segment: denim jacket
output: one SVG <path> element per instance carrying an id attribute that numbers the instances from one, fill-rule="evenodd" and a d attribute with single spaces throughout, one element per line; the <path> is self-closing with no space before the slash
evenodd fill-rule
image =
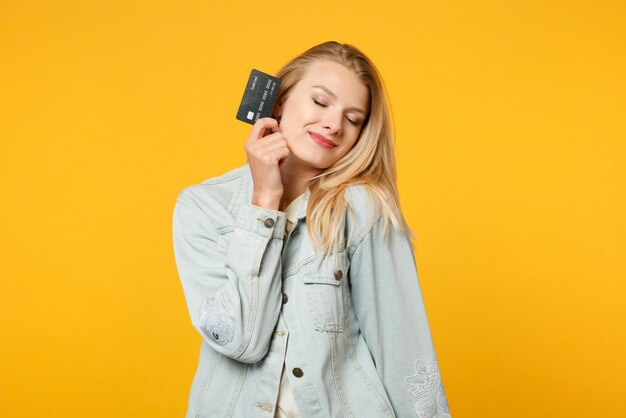
<path id="1" fill-rule="evenodd" d="M 321 256 L 315 253 L 306 228 L 306 211 L 309 189 L 304 192 L 302 205 L 289 234 L 285 236 L 286 213 L 251 205 L 253 184 L 248 163 L 226 173 L 180 190 L 173 212 L 173 239 L 175 260 L 192 324 L 202 338 L 197 369 L 189 393 L 187 417 L 249 417 L 270 418 L 274 416 L 282 368 L 285 362 L 291 389 L 302 418 L 366 417 L 450 417 L 449 410 L 419 285 L 414 257 L 408 237 L 389 224 L 389 241 L 384 241 L 382 218 L 378 215 L 368 220 L 372 208 L 363 185 L 349 186 L 345 198 L 355 212 L 346 211 L 346 229 L 352 224 L 351 242 L 344 241 L 336 266 L 333 254 Z"/>

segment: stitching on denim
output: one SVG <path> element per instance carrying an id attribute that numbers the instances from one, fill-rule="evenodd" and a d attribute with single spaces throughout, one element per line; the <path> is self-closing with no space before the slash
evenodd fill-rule
<path id="1" fill-rule="evenodd" d="M 332 270 L 332 273 L 329 272 L 329 277 L 334 277 L 334 272 L 339 266 L 343 271 L 343 269 L 347 270 L 350 265 L 350 260 L 344 247 L 337 252 L 333 251 L 325 254 L 314 254 L 304 259 L 301 263 L 303 268 L 311 264 L 314 264 L 314 268 L 311 270 L 319 270 L 324 260 L 335 259 L 336 255 L 341 263 L 337 266 L 333 266 L 330 270 Z"/>
<path id="2" fill-rule="evenodd" d="M 223 255 L 227 255 L 228 249 L 226 242 L 226 238 L 225 238 L 224 234 L 220 234 L 217 241 L 218 245 L 219 246 L 215 249 Z"/>
<path id="3" fill-rule="evenodd" d="M 344 280 L 343 276 L 339 281 L 334 276 L 326 275 L 327 276 L 319 275 L 303 275 L 303 282 L 306 284 L 326 284 L 332 286 L 339 287 Z"/>
<path id="4" fill-rule="evenodd" d="M 259 291 L 259 284 L 257 279 L 256 281 L 256 276 L 250 276 L 248 282 L 250 289 L 249 293 L 250 297 L 249 313 L 248 316 L 246 330 L 243 341 L 240 345 L 237 355 L 237 357 L 241 356 L 248 347 L 252 337 L 253 329 L 256 320 L 258 307 Z"/>
<path id="5" fill-rule="evenodd" d="M 231 402 L 227 411 L 227 416 L 233 417 L 234 410 L 237 400 L 239 396 L 248 370 L 249 364 L 244 363 L 239 372 L 236 384 L 235 383 L 235 388 Z"/>
<path id="6" fill-rule="evenodd" d="M 415 373 L 404 378 L 405 382 L 412 387 L 409 391 L 417 400 L 414 405 L 417 414 L 419 418 L 431 418 L 435 416 L 438 407 L 444 412 L 449 413 L 448 405 L 443 386 L 437 361 L 433 361 L 427 363 L 418 358 L 414 363 Z M 436 390 L 437 401 L 432 394 Z"/>
<path id="7" fill-rule="evenodd" d="M 216 230 L 218 234 L 225 234 L 233 231 L 234 229 L 235 228 L 231 225 L 226 225 L 216 228 Z"/>
<path id="8" fill-rule="evenodd" d="M 352 337 L 350 332 L 349 319 L 347 317 L 345 327 L 346 325 L 347 330 L 344 334 L 346 341 L 346 345 L 348 352 L 354 363 L 357 373 L 370 391 L 370 392 L 377 400 L 381 408 L 387 417 L 395 418 L 395 414 L 391 408 L 376 389 L 365 373 L 357 359 L 352 342 Z"/>
<path id="9" fill-rule="evenodd" d="M 336 319 L 337 322 L 325 322 L 321 320 L 315 300 L 317 297 L 314 293 L 314 288 L 311 286 L 332 286 L 332 290 L 334 293 L 341 292 L 341 302 L 343 306 L 340 315 L 345 316 L 344 291 L 340 286 L 338 287 L 333 285 L 312 283 L 305 283 L 303 275 L 303 283 L 305 287 L 305 293 L 310 314 L 316 330 L 320 331 L 335 332 L 339 332 L 343 331 L 343 326 L 344 318 Z"/>
<path id="10" fill-rule="evenodd" d="M 256 407 L 264 410 L 268 412 L 272 412 L 273 410 L 272 406 L 267 404 L 263 404 L 258 402 L 256 403 Z"/>
<path id="11" fill-rule="evenodd" d="M 267 230 L 267 234 L 262 233 L 258 230 L 249 229 L 240 225 L 235 225 L 234 228 L 236 230 L 244 231 L 258 237 L 267 238 L 274 238 L 282 240 L 283 238 L 282 236 L 280 237 L 276 235 L 273 231 Z"/>
<path id="12" fill-rule="evenodd" d="M 177 198 L 177 202 L 183 203 L 185 201 L 196 207 L 204 216 L 205 221 L 207 221 L 215 230 L 216 227 L 210 216 L 206 213 L 202 206 L 197 203 L 190 191 L 184 191 L 188 189 L 183 189 L 179 194 Z M 210 240 L 211 243 L 216 241 Z"/>
<path id="13" fill-rule="evenodd" d="M 361 242 L 372 230 L 374 225 L 378 223 L 383 217 L 382 213 L 378 215 L 377 219 L 374 219 L 375 210 L 370 210 L 366 219 L 364 229 L 353 243 L 349 245 L 348 250 L 348 255 L 351 257 L 357 249 Z M 364 191 L 366 195 L 369 203 L 370 208 L 375 209 L 379 205 L 375 203 L 367 190 Z M 355 194 L 353 192 L 352 187 L 347 189 L 347 190 L 351 197 L 351 200 L 354 201 Z M 351 225 L 354 226 L 354 220 L 351 220 Z"/>
<path id="14" fill-rule="evenodd" d="M 237 226 L 228 225 L 217 228 L 217 232 L 219 235 L 217 242 L 219 246 L 215 249 L 224 254 L 227 254 L 228 246 L 229 242 L 232 237 L 228 240 L 228 245 L 225 236 L 236 231 L 243 231 L 253 235 L 258 238 L 267 238 L 284 239 L 282 238 L 277 238 L 275 234 L 266 235 L 256 231 L 241 227 Z"/>
<path id="15" fill-rule="evenodd" d="M 200 401 L 197 407 L 195 415 L 196 418 L 201 418 L 201 412 L 204 406 L 213 378 L 217 362 L 218 352 L 217 352 L 210 348 L 207 352 L 210 357 L 209 361 L 207 377 L 206 380 L 205 385 L 202 391 Z"/>
<path id="16" fill-rule="evenodd" d="M 323 407 L 317 394 L 319 393 L 319 390 L 316 384 L 312 382 L 312 386 L 315 388 L 315 392 L 316 396 L 313 403 L 321 410 L 325 417 L 329 417 L 330 415 Z"/>
<path id="17" fill-rule="evenodd" d="M 321 322 L 318 317 L 316 309 L 312 300 L 312 297 L 310 297 L 306 286 L 305 289 L 305 293 L 307 305 L 310 317 L 314 324 L 315 329 L 319 331 L 322 331 L 321 326 Z"/>
<path id="18" fill-rule="evenodd" d="M 347 283 L 348 283 L 347 277 L 347 271 L 346 274 L 342 280 L 341 287 L 342 287 L 343 305 L 343 309 L 341 323 L 342 330 L 345 329 L 349 331 L 348 325 L 348 321 L 349 305 L 348 306 L 350 296 Z"/>
<path id="19" fill-rule="evenodd" d="M 264 237 L 261 241 L 256 257 L 253 271 L 251 273 L 251 278 L 258 277 L 260 273 L 263 255 L 268 251 L 272 249 L 267 247 L 270 245 L 271 237 Z"/>
<path id="20" fill-rule="evenodd" d="M 299 262 L 293 267 L 284 271 L 284 273 L 283 273 L 285 277 L 293 275 L 298 273 L 304 266 L 312 261 L 315 256 L 311 256 Z"/>
<path id="21" fill-rule="evenodd" d="M 196 205 L 201 211 L 209 221 L 210 223 L 214 225 L 210 215 L 206 213 L 202 206 L 197 203 L 193 197 L 192 189 L 199 188 L 204 188 L 209 185 L 225 183 L 236 179 L 242 175 L 240 174 L 236 174 L 220 180 L 214 179 L 210 179 L 206 180 L 201 183 L 188 186 L 183 189 L 179 193 L 178 197 L 183 197 L 188 199 Z M 243 187 L 243 181 L 242 181 L 238 190 L 235 194 L 229 205 L 229 211 L 232 215 L 236 200 L 239 194 L 239 192 Z"/>
<path id="22" fill-rule="evenodd" d="M 349 250 L 349 255 L 352 256 L 357 250 L 360 245 L 367 235 L 368 235 L 372 232 L 375 225 L 380 222 L 383 217 L 381 214 L 371 225 L 367 230 L 362 232 L 358 239 L 356 241 L 352 246 L 350 252 Z"/>
<path id="23" fill-rule="evenodd" d="M 239 187 L 238 187 L 236 192 L 234 193 L 230 203 L 229 204 L 228 211 L 232 214 L 237 201 L 238 201 L 239 196 L 242 192 L 244 185 L 245 181 L 243 176 L 241 176 L 241 180 L 239 183 Z"/>
<path id="24" fill-rule="evenodd" d="M 321 256 L 314 254 L 307 257 L 302 260 L 295 266 L 287 270 L 285 270 L 285 274 L 290 275 L 292 275 L 298 272 L 303 268 L 311 264 L 317 259 Z M 333 252 L 332 251 L 331 255 L 335 253 Z M 345 251 L 345 249 L 344 249 L 340 251 Z"/>
<path id="25" fill-rule="evenodd" d="M 354 416 L 346 402 L 344 394 L 342 388 L 342 384 L 339 378 L 336 368 L 337 357 L 336 354 L 336 334 L 328 333 L 329 340 L 331 349 L 331 367 L 333 376 L 333 380 L 335 383 L 335 387 L 338 393 L 339 400 L 344 411 L 349 417 L 354 417 Z"/>

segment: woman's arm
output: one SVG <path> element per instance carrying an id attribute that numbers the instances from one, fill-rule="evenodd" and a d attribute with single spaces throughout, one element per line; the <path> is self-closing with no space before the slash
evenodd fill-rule
<path id="1" fill-rule="evenodd" d="M 388 241 L 384 241 L 382 217 L 380 217 L 359 243 L 353 253 L 349 272 L 351 285 L 352 301 L 362 334 L 371 353 L 397 417 L 449 417 L 449 411 L 418 280 L 415 260 L 408 236 L 396 230 L 390 222 L 388 229 Z"/>
<path id="2" fill-rule="evenodd" d="M 193 191 L 188 187 L 178 195 L 173 215 L 173 239 L 175 259 L 192 323 L 206 342 L 215 350 L 227 356 L 245 363 L 253 363 L 260 360 L 267 354 L 272 333 L 279 316 L 282 301 L 281 256 L 286 218 L 285 213 L 256 206 L 250 203 L 243 203 L 235 220 L 234 229 L 225 253 L 218 247 L 218 234 L 208 216 L 194 200 Z"/>

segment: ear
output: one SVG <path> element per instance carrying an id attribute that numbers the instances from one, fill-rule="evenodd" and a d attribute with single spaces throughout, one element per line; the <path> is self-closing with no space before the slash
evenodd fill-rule
<path id="1" fill-rule="evenodd" d="M 277 103 L 274 108 L 274 110 L 273 112 L 276 117 L 280 117 L 282 113 L 282 103 Z"/>
<path id="2" fill-rule="evenodd" d="M 280 124 L 281 120 L 282 111 L 282 107 L 280 103 L 276 105 L 275 106 L 273 110 L 274 119 Z"/>

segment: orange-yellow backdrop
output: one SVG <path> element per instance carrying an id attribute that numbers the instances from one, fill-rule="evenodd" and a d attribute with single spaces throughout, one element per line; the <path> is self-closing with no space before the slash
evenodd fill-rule
<path id="1" fill-rule="evenodd" d="M 626 417 L 626 345 L 625 144 L 626 4 L 622 1 L 532 1 L 368 2 L 283 2 L 29 1 L 5 0 L 0 6 L 1 255 L 0 414 L 4 417 L 183 417 L 201 340 L 191 326 L 174 262 L 171 238 L 171 214 L 178 190 L 245 163 L 243 144 L 251 127 L 233 118 L 251 67 L 273 73 L 291 57 L 320 42 L 332 39 L 355 44 L 372 57 L 386 79 L 395 119 L 401 200 L 407 219 L 418 236 L 416 255 L 422 288 L 453 416 L 458 418 L 545 417 Z"/>

